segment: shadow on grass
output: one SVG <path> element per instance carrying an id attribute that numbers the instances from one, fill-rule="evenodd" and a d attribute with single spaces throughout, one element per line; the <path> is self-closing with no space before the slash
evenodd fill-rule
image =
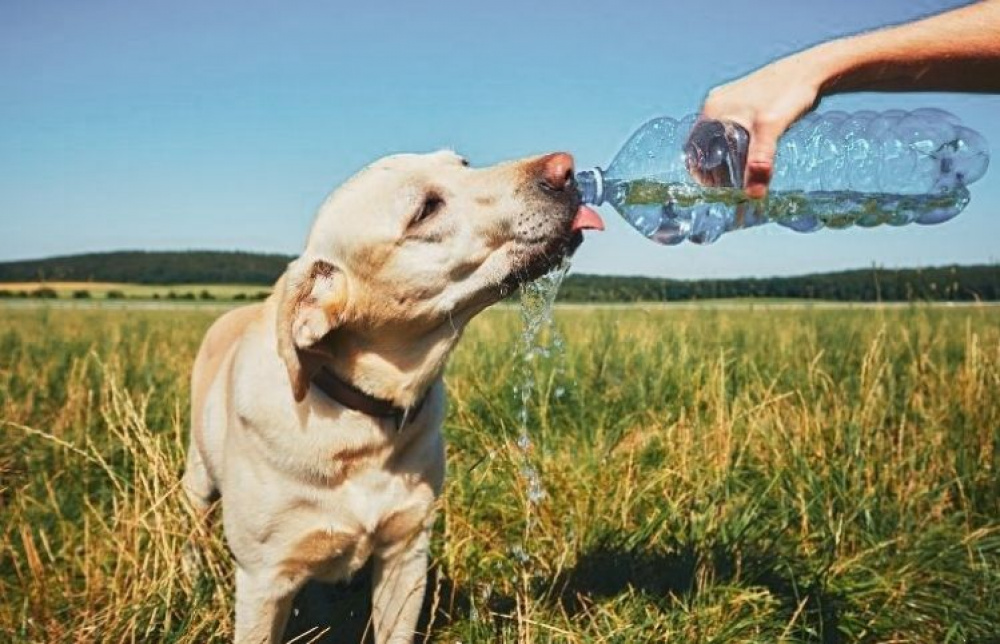
<path id="1" fill-rule="evenodd" d="M 734 547 L 718 546 L 706 552 L 688 548 L 674 548 L 668 553 L 652 547 L 630 547 L 617 545 L 608 539 L 579 554 L 576 565 L 547 587 L 551 590 L 538 596 L 571 616 L 579 614 L 589 605 L 630 591 L 640 594 L 665 607 L 678 600 L 694 598 L 698 592 L 700 571 L 707 571 L 715 583 L 764 588 L 780 601 L 788 615 L 800 612 L 799 627 L 809 627 L 800 633 L 804 641 L 826 644 L 841 644 L 849 641 L 839 632 L 840 614 L 844 606 L 843 598 L 824 589 L 818 580 L 796 578 L 791 571 L 809 569 L 765 551 L 756 556 L 747 554 L 747 544 L 740 544 L 738 558 Z M 347 585 L 332 585 L 310 582 L 299 595 L 285 635 L 285 641 L 301 636 L 296 642 L 319 642 L 323 644 L 374 644 L 374 638 L 369 624 L 371 612 L 371 571 L 369 565 Z M 469 589 L 433 568 L 428 575 L 427 590 L 417 632 L 425 634 L 470 617 L 471 594 Z M 514 598 L 494 592 L 485 607 L 494 617 L 512 614 L 515 604 Z M 317 633 L 327 629 L 327 634 L 317 639 L 301 635 L 309 631 Z M 414 640 L 423 643 L 434 639 L 423 636 Z"/>
<path id="2" fill-rule="evenodd" d="M 796 579 L 792 571 L 807 569 L 764 549 L 758 554 L 748 554 L 747 544 L 740 544 L 739 551 L 731 546 L 717 546 L 705 552 L 691 547 L 679 547 L 668 552 L 648 547 L 624 547 L 607 540 L 580 554 L 575 566 L 556 583 L 558 602 L 568 614 L 575 615 L 594 602 L 615 597 L 630 590 L 656 600 L 671 602 L 680 598 L 694 598 L 698 592 L 699 571 L 705 571 L 716 583 L 765 588 L 781 602 L 789 617 L 800 609 L 809 623 L 812 633 L 802 633 L 806 640 L 826 644 L 839 644 L 846 642 L 839 630 L 840 614 L 844 605 L 843 598 L 824 589 L 818 579 Z"/>
<path id="3" fill-rule="evenodd" d="M 357 644 L 374 642 L 369 624 L 371 612 L 371 566 L 367 566 L 348 584 L 329 584 L 311 581 L 297 594 L 282 642 L 288 642 L 293 640 L 297 643 L 318 642 L 325 644 Z"/>
<path id="4" fill-rule="evenodd" d="M 284 635 L 285 642 L 295 639 L 296 644 L 310 642 L 321 644 L 374 644 L 374 634 L 370 625 L 372 586 L 372 571 L 369 563 L 347 584 L 327 584 L 313 581 L 308 583 L 296 597 L 293 611 Z M 456 584 L 436 567 L 428 571 L 427 588 L 422 607 L 415 642 L 422 644 L 434 640 L 426 635 L 435 629 L 469 617 L 470 595 L 465 588 Z M 513 599 L 500 597 L 490 603 L 490 610 L 497 612 L 507 612 L 513 608 Z"/>

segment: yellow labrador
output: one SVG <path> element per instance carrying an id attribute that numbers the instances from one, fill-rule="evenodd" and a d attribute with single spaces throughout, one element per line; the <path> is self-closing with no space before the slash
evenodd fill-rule
<path id="1" fill-rule="evenodd" d="M 445 473 L 441 431 L 445 392 L 440 378 L 447 358 L 471 318 L 522 282 L 540 276 L 579 244 L 582 229 L 602 227 L 598 216 L 580 205 L 573 182 L 572 157 L 560 153 L 476 170 L 450 151 L 430 154 L 392 156 L 374 163 L 335 191 L 320 208 L 301 256 L 290 264 L 266 302 L 233 310 L 216 321 L 203 340 L 192 375 L 192 434 L 183 486 L 194 504 L 203 511 L 221 494 L 224 532 L 236 562 L 236 642 L 277 642 L 282 634 L 294 594 L 308 579 L 345 580 L 374 557 L 373 625 L 378 643 L 412 641 L 424 590 L 431 513 Z"/>

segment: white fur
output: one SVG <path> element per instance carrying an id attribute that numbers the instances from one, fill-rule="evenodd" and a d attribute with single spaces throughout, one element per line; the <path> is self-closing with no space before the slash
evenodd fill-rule
<path id="1" fill-rule="evenodd" d="M 502 296 L 496 285 L 531 258 L 560 251 L 576 207 L 574 196 L 555 197 L 535 189 L 543 158 L 473 170 L 452 153 L 388 157 L 362 172 L 329 197 L 319 211 L 302 256 L 291 264 L 268 301 L 229 312 L 213 325 L 201 346 L 192 377 L 192 440 L 183 484 L 193 502 L 207 514 L 212 497 L 222 494 L 224 532 L 237 563 L 236 640 L 241 643 L 279 642 L 293 596 L 308 578 L 347 579 L 371 557 L 375 557 L 374 627 L 378 642 L 411 642 L 421 603 L 433 507 L 444 478 L 444 449 L 440 429 L 445 411 L 441 372 L 468 319 Z M 347 409 L 310 385 L 310 376 L 321 364 L 368 393 L 407 408 L 426 396 L 421 412 L 399 432 L 391 419 L 378 419 Z M 431 193 L 444 199 L 440 211 L 418 225 L 408 225 Z"/>

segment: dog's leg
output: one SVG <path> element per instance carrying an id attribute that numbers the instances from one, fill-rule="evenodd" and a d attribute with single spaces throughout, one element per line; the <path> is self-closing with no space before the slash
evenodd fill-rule
<path id="1" fill-rule="evenodd" d="M 373 616 L 377 644 L 410 644 L 413 640 L 425 590 L 429 537 L 429 529 L 424 529 L 404 548 L 384 557 L 376 557 L 374 564 Z"/>
<path id="2" fill-rule="evenodd" d="M 203 461 L 197 446 L 192 439 L 188 450 L 185 470 L 182 480 L 182 486 L 195 512 L 196 525 L 184 546 L 182 557 L 182 567 L 189 574 L 194 575 L 202 566 L 197 542 L 208 534 L 211 526 L 212 504 L 218 497 L 218 491 Z"/>
<path id="3" fill-rule="evenodd" d="M 280 644 L 289 615 L 297 586 L 286 581 L 275 580 L 273 576 L 251 574 L 238 565 L 236 573 L 236 611 L 235 640 L 236 644 Z"/>
<path id="4" fill-rule="evenodd" d="M 203 461 L 197 445 L 192 439 L 188 449 L 185 470 L 182 480 L 184 490 L 192 505 L 202 517 L 208 514 L 211 505 L 218 496 L 217 488 Z"/>

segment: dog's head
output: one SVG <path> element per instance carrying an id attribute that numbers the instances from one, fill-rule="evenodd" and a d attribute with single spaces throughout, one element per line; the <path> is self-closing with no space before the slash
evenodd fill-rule
<path id="1" fill-rule="evenodd" d="M 303 255 L 292 263 L 279 285 L 278 342 L 290 374 L 296 399 L 301 400 L 308 388 L 308 379 L 299 363 L 299 355 L 339 328 L 360 337 L 413 345 L 446 325 L 456 336 L 472 316 L 507 295 L 511 289 L 546 272 L 580 244 L 582 229 L 600 227 L 600 218 L 580 205 L 573 179 L 573 160 L 568 154 L 555 154 L 476 169 L 455 153 L 444 151 L 425 155 L 396 155 L 376 162 L 338 188 L 319 209 Z"/>

